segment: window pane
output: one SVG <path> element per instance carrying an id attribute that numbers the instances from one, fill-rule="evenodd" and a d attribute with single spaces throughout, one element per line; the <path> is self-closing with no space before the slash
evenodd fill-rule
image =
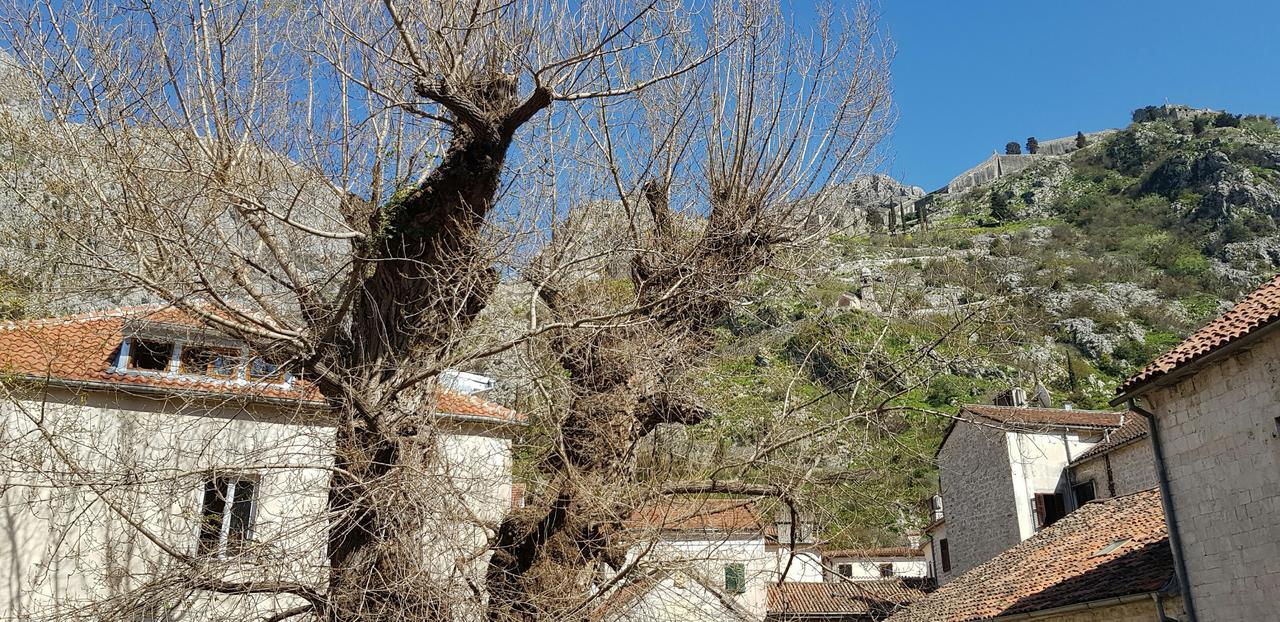
<path id="1" fill-rule="evenodd" d="M 173 346 L 171 343 L 147 341 L 136 339 L 130 341 L 129 366 L 132 369 L 155 371 L 164 371 L 168 369 Z"/>
<path id="2" fill-rule="evenodd" d="M 741 594 L 746 591 L 745 570 L 745 565 L 740 563 L 728 564 L 724 566 L 725 582 L 725 591 L 731 594 Z"/>
<path id="3" fill-rule="evenodd" d="M 227 480 L 215 479 L 205 483 L 201 509 L 201 523 L 198 546 L 198 554 L 217 554 L 221 537 L 221 530 L 226 503 L 226 492 Z"/>
<path id="4" fill-rule="evenodd" d="M 238 363 L 239 353 L 234 351 L 200 346 L 188 346 L 183 349 L 181 357 L 181 369 L 183 373 L 204 375 L 221 378 L 232 378 L 238 375 Z"/>
<path id="5" fill-rule="evenodd" d="M 248 480 L 238 480 L 235 483 L 234 498 L 231 508 L 231 512 L 227 544 L 228 552 L 236 552 L 242 549 L 251 534 L 255 482 Z"/>
<path id="6" fill-rule="evenodd" d="M 1096 495 L 1094 482 L 1091 480 L 1086 482 L 1079 484 L 1074 487 L 1075 499 L 1078 507 L 1095 499 Z"/>
<path id="7" fill-rule="evenodd" d="M 259 357 L 256 357 L 250 361 L 249 370 L 249 375 L 250 379 L 258 381 L 266 381 L 279 382 L 283 380 L 283 375 L 278 365 Z"/>

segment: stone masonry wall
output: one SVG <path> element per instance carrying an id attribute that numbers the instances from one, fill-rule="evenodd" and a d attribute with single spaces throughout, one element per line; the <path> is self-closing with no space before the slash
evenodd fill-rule
<path id="1" fill-rule="evenodd" d="M 1101 499 L 1129 494 L 1156 487 L 1158 483 L 1155 472 L 1153 452 L 1149 439 L 1143 438 L 1113 450 L 1106 455 L 1093 458 L 1072 467 L 1072 482 L 1079 484 L 1090 480 L 1094 481 L 1096 498 Z M 1110 476 L 1114 494 L 1108 485 L 1107 462 L 1110 461 Z"/>
<path id="2" fill-rule="evenodd" d="M 1002 430 L 958 421 L 938 455 L 939 476 L 952 570 L 949 576 L 956 576 L 986 561 L 1020 541 L 1006 437 Z"/>
<path id="3" fill-rule="evenodd" d="M 1057 138 L 1039 143 L 1037 154 L 1023 154 L 1013 155 L 993 154 L 981 163 L 959 174 L 949 182 L 945 188 L 946 193 L 960 193 L 989 183 L 1001 177 L 1019 172 L 1029 167 L 1042 157 L 1066 155 L 1076 150 L 1075 135 Z M 1087 139 L 1091 144 L 1117 130 L 1104 130 L 1086 134 Z"/>
<path id="4" fill-rule="evenodd" d="M 1038 618 L 1042 622 L 1156 622 L 1158 618 L 1158 610 L 1154 600 L 1147 600 L 1106 607 L 1094 608 Z M 1182 613 L 1181 601 L 1179 597 L 1165 598 L 1164 607 L 1167 616 L 1176 616 Z"/>
<path id="5" fill-rule="evenodd" d="M 1154 390 L 1148 397 L 1149 408 L 1154 412 L 1168 469 L 1172 502 L 1176 513 L 1195 609 L 1201 622 L 1277 619 L 1276 594 L 1280 594 L 1280 437 L 1280 336 L 1273 334 L 1253 348 L 1212 365 L 1171 387 Z"/>

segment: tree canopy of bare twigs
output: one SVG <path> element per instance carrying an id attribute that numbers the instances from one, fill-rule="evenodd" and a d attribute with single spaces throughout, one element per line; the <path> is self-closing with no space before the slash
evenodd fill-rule
<path id="1" fill-rule="evenodd" d="M 34 95 L 29 109 L 6 115 L 5 140 L 28 151 L 57 190 L 14 190 L 54 236 L 67 279 L 106 291 L 132 291 L 176 305 L 227 334 L 281 357 L 320 388 L 337 426 L 327 501 L 327 577 L 309 585 L 215 579 L 183 564 L 149 585 L 182 585 L 229 593 L 291 592 L 302 600 L 273 619 L 305 615 L 328 620 L 447 620 L 480 609 L 492 621 L 585 619 L 600 583 L 628 565 L 624 519 L 641 504 L 682 493 L 738 493 L 791 501 L 816 466 L 763 478 L 772 457 L 820 430 L 800 428 L 746 455 L 662 481 L 637 470 L 637 449 L 661 427 L 695 425 L 718 415 L 694 390 L 701 363 L 716 346 L 715 327 L 749 298 L 751 281 L 828 233 L 808 227 L 814 197 L 868 169 L 890 122 L 889 48 L 867 6 L 823 13 L 799 26 L 783 5 L 755 0 L 530 2 L 385 0 L 375 3 L 123 3 L 9 2 L 0 12 L 0 36 Z M 480 577 L 441 576 L 418 542 L 434 530 L 431 489 L 423 484 L 433 385 L 442 371 L 496 358 L 516 358 L 532 380 L 527 403 L 539 434 L 531 503 L 497 522 L 476 558 L 489 560 Z M 520 323 L 498 330 L 485 316 L 500 296 L 519 296 Z"/>

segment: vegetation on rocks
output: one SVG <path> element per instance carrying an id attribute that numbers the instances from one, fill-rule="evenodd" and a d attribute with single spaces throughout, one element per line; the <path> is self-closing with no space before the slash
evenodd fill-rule
<path id="1" fill-rule="evenodd" d="M 770 415 L 796 400 L 825 399 L 825 417 L 883 400 L 885 417 L 865 422 L 865 445 L 849 469 L 878 469 L 881 488 L 867 492 L 877 503 L 846 503 L 829 519 L 827 537 L 838 543 L 878 544 L 893 541 L 923 520 L 919 502 L 932 492 L 931 457 L 957 404 L 984 400 L 1013 386 L 1046 389 L 1056 407 L 1106 408 L 1116 386 L 1280 267 L 1280 132 L 1273 118 L 1212 113 L 1184 120 L 1143 122 L 1094 140 L 1075 140 L 1080 149 L 1067 156 L 1044 157 L 1028 169 L 960 195 L 934 194 L 926 197 L 932 217 L 927 229 L 910 222 L 905 232 L 890 233 L 868 221 L 867 233 L 834 236 L 801 279 L 782 287 L 761 285 L 757 303 L 737 312 L 720 330 L 722 357 L 704 389 L 729 413 L 715 425 L 742 426 L 726 436 L 749 447 L 753 426 L 768 426 Z M 856 296 L 865 269 L 877 275 L 874 291 L 882 312 L 836 308 L 841 296 Z M 869 373 L 886 389 L 874 395 L 843 391 Z"/>

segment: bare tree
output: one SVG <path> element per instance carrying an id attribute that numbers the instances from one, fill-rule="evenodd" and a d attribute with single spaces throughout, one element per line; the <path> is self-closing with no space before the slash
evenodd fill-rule
<path id="1" fill-rule="evenodd" d="M 888 47 L 865 5 L 848 15 L 824 13 L 804 32 L 773 2 L 715 2 L 696 11 L 671 2 L 385 2 L 359 3 L 191 5 L 17 2 L 3 9 L 3 38 L 38 92 L 38 110 L 5 130 L 44 162 L 47 177 L 74 180 L 59 189 L 57 207 L 78 217 L 58 224 L 60 252 L 85 275 L 168 302 L 262 351 L 275 353 L 315 384 L 337 422 L 326 507 L 328 578 L 320 585 L 227 580 L 185 565 L 149 584 L 238 594 L 289 593 L 302 601 L 272 618 L 310 615 L 332 620 L 457 619 L 458 582 L 492 620 L 582 619 L 601 580 L 616 581 L 626 564 L 625 518 L 658 495 L 732 493 L 778 498 L 796 519 L 796 490 L 824 470 L 787 452 L 888 407 L 890 394 L 880 395 L 832 421 L 771 435 L 742 459 L 682 468 L 680 478 L 637 471 L 637 450 L 661 429 L 695 425 L 714 417 L 692 382 L 716 345 L 714 328 L 748 297 L 752 280 L 780 268 L 828 232 L 807 230 L 808 214 L 829 186 L 866 170 L 889 123 Z M 437 525 L 429 442 L 434 384 L 443 370 L 502 356 L 522 356 L 533 378 L 537 494 L 533 503 L 496 524 L 482 585 L 456 575 L 444 586 L 422 541 Z M 494 331 L 484 318 L 499 286 L 520 282 L 528 299 L 520 331 Z M 579 215 L 592 206 L 616 215 L 618 227 L 601 239 Z M 782 415 L 801 418 L 808 399 Z"/>

